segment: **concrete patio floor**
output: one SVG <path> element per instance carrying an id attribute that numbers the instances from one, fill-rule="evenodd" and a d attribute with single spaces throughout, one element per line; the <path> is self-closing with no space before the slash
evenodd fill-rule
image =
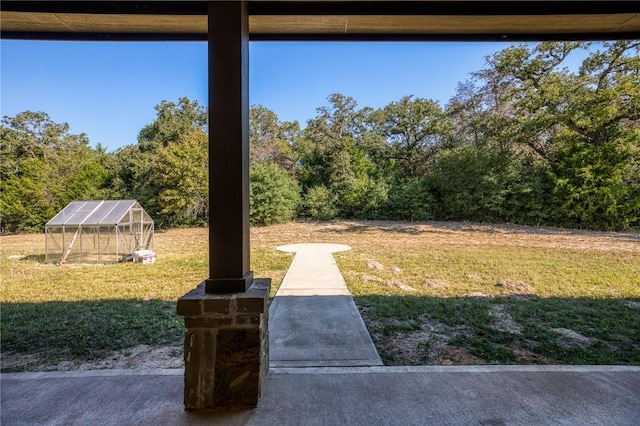
<path id="1" fill-rule="evenodd" d="M 498 425 L 558 425 L 637 426 L 640 422 L 640 367 L 576 367 L 496 366 L 452 367 L 338 367 L 272 368 L 260 403 L 256 409 L 231 412 L 185 412 L 182 403 L 183 370 L 105 370 L 99 371 L 2 374 L 0 379 L 2 406 L 0 423 L 4 426 L 67 425 L 231 425 Z"/>

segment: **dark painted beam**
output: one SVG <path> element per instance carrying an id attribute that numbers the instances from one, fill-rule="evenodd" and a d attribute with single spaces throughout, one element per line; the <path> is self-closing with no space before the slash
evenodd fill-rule
<path id="1" fill-rule="evenodd" d="M 248 1 L 248 15 L 435 15 L 539 15 L 634 13 L 640 11 L 640 1 L 551 1 L 547 0 L 529 1 L 407 1 L 395 0 L 363 1 L 282 1 L 258 0 L 260 1 Z M 13 11 L 51 13 L 139 14 L 180 15 L 207 15 L 207 1 L 201 1 L 26 1 L 2 0 L 2 11 Z"/>
<path id="2" fill-rule="evenodd" d="M 207 1 L 76 1 L 25 1 L 3 0 L 1 6 L 2 11 L 14 11 L 40 13 L 71 13 L 94 14 L 143 14 L 166 15 L 207 15 Z"/>
<path id="3" fill-rule="evenodd" d="M 250 1 L 249 8 L 250 15 L 274 15 L 278 16 L 297 15 L 404 15 L 464 15 L 468 16 L 497 15 L 550 15 L 634 13 L 640 11 L 640 2 L 636 1 L 518 1 L 424 1 L 313 1 L 261 1 Z"/>
<path id="4" fill-rule="evenodd" d="M 191 33 L 128 33 L 70 32 L 26 32 L 0 31 L 0 39 L 15 40 L 50 41 L 94 41 L 98 42 L 102 41 L 111 42 L 173 42 L 171 41 L 180 42 L 207 42 L 207 34 Z"/>
<path id="5" fill-rule="evenodd" d="M 222 2 L 212 1 L 209 5 L 208 37 L 209 87 L 209 277 L 206 281 L 206 293 L 245 292 L 253 283 L 253 274 L 250 270 L 249 239 L 250 235 L 249 220 L 249 140 L 248 136 L 249 90 L 249 39 L 247 6 L 245 1 Z"/>

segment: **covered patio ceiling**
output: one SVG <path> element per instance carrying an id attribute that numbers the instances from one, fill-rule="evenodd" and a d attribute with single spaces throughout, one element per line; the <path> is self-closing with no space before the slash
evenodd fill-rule
<path id="1" fill-rule="evenodd" d="M 285 1 L 249 0 L 248 5 L 250 39 L 255 41 L 292 40 L 366 40 L 370 41 L 437 40 L 465 41 L 482 40 L 518 41 L 539 40 L 595 40 L 640 38 L 640 1 L 418 1 L 340 0 L 318 1 L 294 0 Z M 7 39 L 92 40 L 207 40 L 207 1 L 2 1 L 0 19 L 1 37 Z"/>

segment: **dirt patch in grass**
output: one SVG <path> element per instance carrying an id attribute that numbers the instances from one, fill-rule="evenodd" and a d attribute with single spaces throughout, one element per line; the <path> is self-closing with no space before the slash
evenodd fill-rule
<path id="1" fill-rule="evenodd" d="M 391 288 L 395 288 L 411 292 L 416 291 L 416 289 L 396 279 L 385 280 L 384 285 Z"/>
<path id="2" fill-rule="evenodd" d="M 113 352 L 105 357 L 91 361 L 69 358 L 63 356 L 53 359 L 49 356 L 36 353 L 32 354 L 14 353 L 2 354 L 2 368 L 6 371 L 65 371 L 111 369 L 161 369 L 184 368 L 182 346 L 170 345 L 153 346 L 141 345 L 135 347 Z"/>
<path id="3" fill-rule="evenodd" d="M 626 300 L 625 305 L 633 309 L 639 309 L 640 311 L 640 302 L 632 301 L 627 301 Z"/>
<path id="4" fill-rule="evenodd" d="M 512 316 L 506 311 L 503 305 L 493 305 L 490 309 L 489 313 L 493 317 L 494 321 L 491 327 L 499 331 L 504 331 L 513 334 L 521 334 L 521 329 L 520 325 L 516 323 Z"/>
<path id="5" fill-rule="evenodd" d="M 427 279 L 421 284 L 425 287 L 428 288 L 437 289 L 441 289 L 446 287 L 446 283 L 442 281 L 434 279 Z"/>
<path id="6" fill-rule="evenodd" d="M 455 346 L 444 346 L 442 349 L 437 359 L 436 365 L 481 365 L 488 364 L 487 361 L 470 353 L 466 349 Z"/>
<path id="7" fill-rule="evenodd" d="M 488 364 L 485 360 L 474 355 L 464 348 L 453 345 L 449 343 L 454 339 L 468 334 L 468 330 L 464 327 L 454 327 L 423 317 L 416 321 L 403 321 L 395 319 L 381 320 L 369 320 L 367 324 L 380 355 L 385 365 L 463 365 Z"/>
<path id="8" fill-rule="evenodd" d="M 380 282 L 384 282 L 385 281 L 381 278 L 373 275 L 365 274 L 363 274 L 362 277 L 363 280 L 366 281 Z"/>
<path id="9" fill-rule="evenodd" d="M 156 346 L 140 345 L 133 348 L 117 351 L 107 358 L 91 362 L 82 362 L 76 365 L 78 370 L 111 369 L 128 369 L 132 368 L 141 369 L 159 369 L 180 368 L 184 367 L 183 356 L 183 349 L 181 345 L 166 345 Z M 64 369 L 67 366 L 74 370 L 76 363 L 72 361 L 69 361 L 58 365 Z"/>
<path id="10" fill-rule="evenodd" d="M 594 339 L 585 336 L 575 331 L 569 329 L 563 328 L 555 328 L 551 330 L 561 336 L 557 339 L 560 345 L 567 348 L 576 347 L 582 348 L 587 347 L 593 343 Z"/>
<path id="11" fill-rule="evenodd" d="M 384 270 L 384 265 L 381 264 L 381 263 L 374 260 L 367 260 L 367 268 L 377 270 Z"/>
<path id="12" fill-rule="evenodd" d="M 522 294 L 528 294 L 533 293 L 534 290 L 533 287 L 521 281 L 515 280 L 510 279 L 512 278 L 506 278 L 500 280 L 495 286 L 509 293 Z"/>
<path id="13" fill-rule="evenodd" d="M 515 363 L 523 365 L 535 364 L 542 365 L 556 364 L 555 361 L 544 356 L 528 350 L 515 346 L 507 346 L 507 348 L 512 351 L 515 357 Z"/>

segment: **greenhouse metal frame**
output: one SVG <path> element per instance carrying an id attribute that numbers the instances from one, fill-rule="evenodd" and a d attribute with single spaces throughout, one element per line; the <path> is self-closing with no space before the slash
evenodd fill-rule
<path id="1" fill-rule="evenodd" d="M 154 221 L 136 200 L 102 200 L 98 201 L 72 201 L 45 225 L 45 262 L 63 264 L 68 262 L 99 263 L 119 262 L 133 259 L 135 251 L 151 249 L 154 232 Z"/>

